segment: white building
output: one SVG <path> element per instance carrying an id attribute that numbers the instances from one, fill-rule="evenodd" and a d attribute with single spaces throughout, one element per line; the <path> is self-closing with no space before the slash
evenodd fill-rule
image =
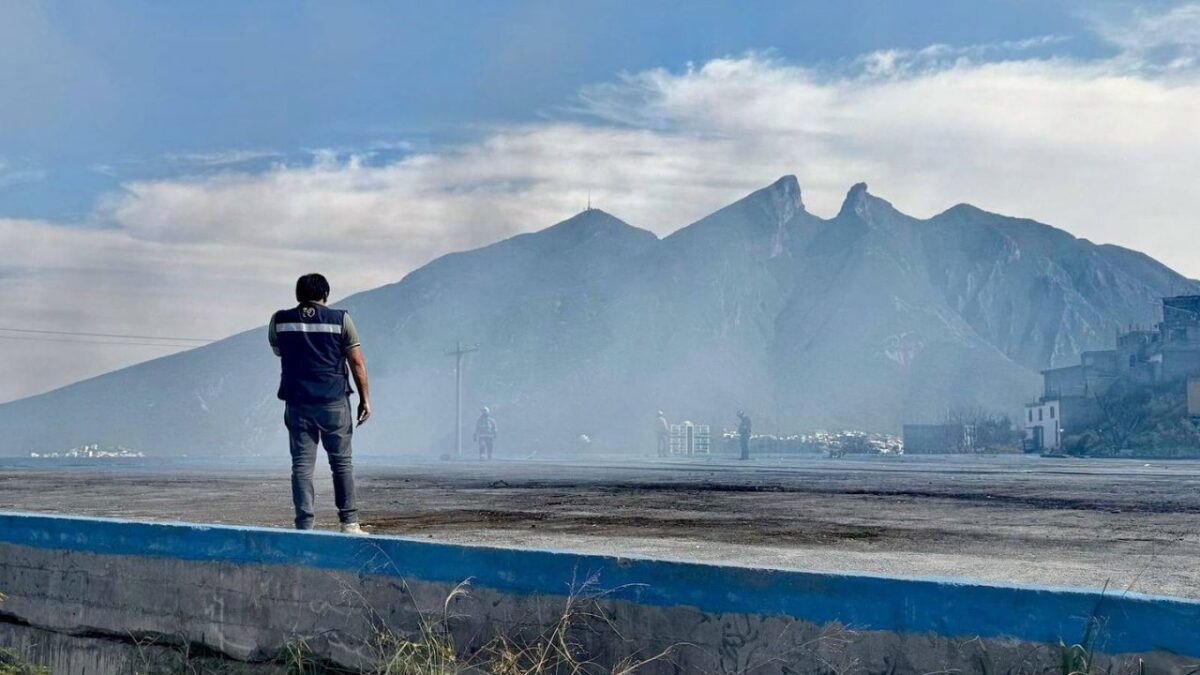
<path id="1" fill-rule="evenodd" d="M 1035 451 L 1054 450 L 1060 446 L 1063 429 L 1061 425 L 1061 403 L 1059 399 L 1053 398 L 1043 398 L 1041 401 L 1027 404 L 1024 421 L 1025 437 Z"/>

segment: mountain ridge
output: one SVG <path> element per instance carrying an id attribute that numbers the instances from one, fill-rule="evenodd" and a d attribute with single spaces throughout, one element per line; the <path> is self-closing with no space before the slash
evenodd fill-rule
<path id="1" fill-rule="evenodd" d="M 850 188 L 837 215 L 825 220 L 806 211 L 799 181 L 790 174 L 662 238 L 598 209 L 585 210 L 547 228 L 437 258 L 394 283 L 352 295 L 337 303 L 354 314 L 370 364 L 377 417 L 361 431 L 362 446 L 378 451 L 441 453 L 450 444 L 453 373 L 444 350 L 458 340 L 481 343 L 482 350 L 468 360 L 466 401 L 471 408 L 487 402 L 503 421 L 502 453 L 548 451 L 570 447 L 584 433 L 600 448 L 634 452 L 646 445 L 653 411 L 724 427 L 738 408 L 750 410 L 762 431 L 789 432 L 817 428 L 896 430 L 902 422 L 936 420 L 948 407 L 977 405 L 1012 414 L 1038 390 L 1037 369 L 1073 362 L 1083 350 L 1106 346 L 1121 325 L 1153 322 L 1157 296 L 1197 291 L 1199 286 L 1141 252 L 1082 240 L 1049 225 L 958 204 L 926 220 L 909 217 L 859 183 Z M 155 454 L 275 452 L 281 445 L 280 403 L 273 398 L 279 369 L 260 328 L 203 347 L 139 364 L 0 407 L 1 455 L 53 450 L 89 442 L 124 445 Z"/>

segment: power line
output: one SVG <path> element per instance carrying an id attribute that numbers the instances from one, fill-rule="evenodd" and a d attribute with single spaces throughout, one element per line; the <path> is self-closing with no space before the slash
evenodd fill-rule
<path id="1" fill-rule="evenodd" d="M 153 347 L 173 349 L 191 349 L 200 346 L 196 344 L 182 344 L 165 342 L 149 343 L 126 341 L 73 340 L 73 339 L 49 337 L 18 336 L 0 335 L 0 340 L 36 342 L 70 343 L 77 344 L 109 346 L 134 346 Z"/>
<path id="2" fill-rule="evenodd" d="M 216 340 L 208 338 L 197 338 L 166 336 L 158 336 L 80 332 L 13 328 L 0 327 L 0 331 L 9 332 L 48 335 L 59 335 L 81 337 L 91 337 L 148 340 L 160 340 L 178 342 L 185 342 L 208 343 Z"/>

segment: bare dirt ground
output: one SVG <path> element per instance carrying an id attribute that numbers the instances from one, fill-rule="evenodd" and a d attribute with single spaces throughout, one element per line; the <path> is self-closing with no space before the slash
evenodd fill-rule
<path id="1" fill-rule="evenodd" d="M 364 524 L 370 531 L 452 542 L 553 549 L 789 568 L 867 572 L 903 576 L 949 576 L 1015 583 L 1095 587 L 1200 598 L 1200 462 L 1087 461 L 1016 457 L 942 458 L 810 460 L 800 463 L 710 461 L 657 463 L 634 460 L 622 463 L 519 462 L 399 464 L 371 458 L 358 467 L 358 496 Z M 278 469 L 180 469 L 0 468 L 0 510 L 87 514 L 146 519 L 289 526 L 292 518 L 286 458 Z M 330 482 L 325 477 L 317 482 L 320 527 L 336 527 Z"/>

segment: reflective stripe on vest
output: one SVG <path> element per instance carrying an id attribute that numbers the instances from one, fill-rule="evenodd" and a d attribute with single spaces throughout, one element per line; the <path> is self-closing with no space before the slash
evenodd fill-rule
<path id="1" fill-rule="evenodd" d="M 276 324 L 276 332 L 296 332 L 341 334 L 343 330 L 343 326 L 339 324 L 317 324 L 295 323 L 286 323 L 282 324 Z"/>

